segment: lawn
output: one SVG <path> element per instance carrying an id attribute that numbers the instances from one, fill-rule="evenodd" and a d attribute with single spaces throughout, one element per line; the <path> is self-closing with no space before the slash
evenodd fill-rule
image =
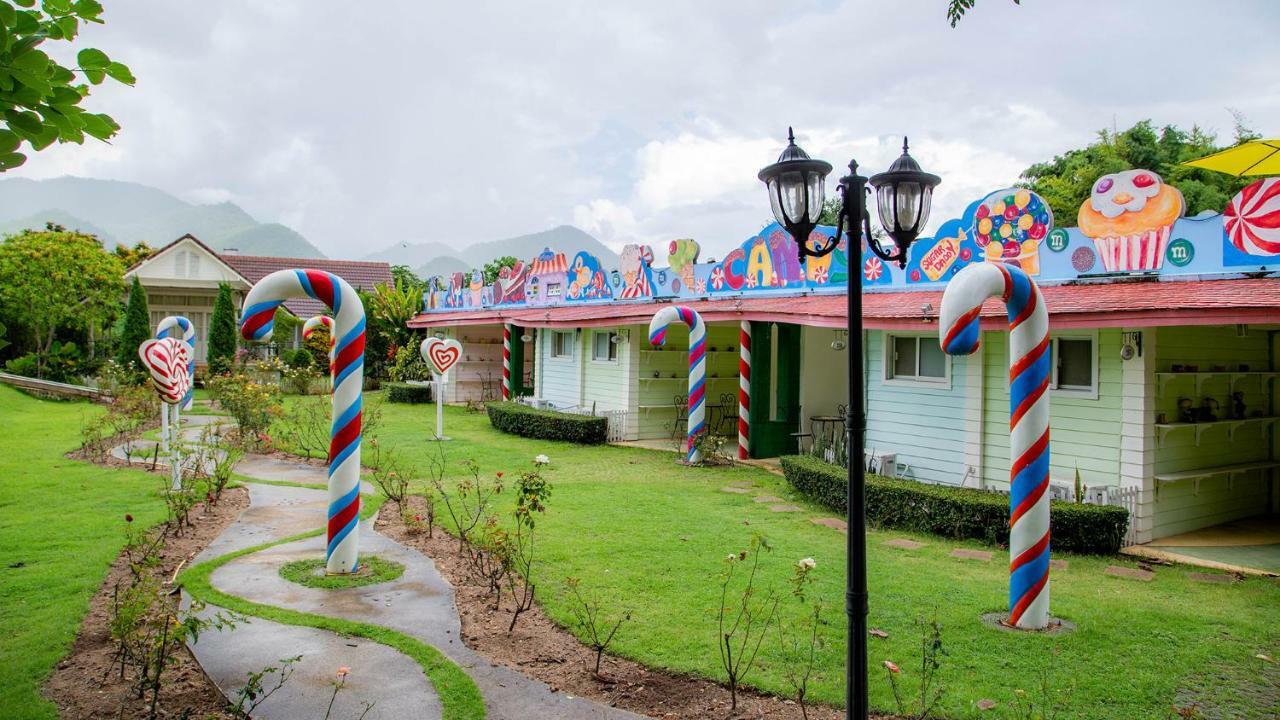
<path id="1" fill-rule="evenodd" d="M 0 416 L 6 423 L 5 439 L 0 444 L 0 667 L 6 669 L 0 687 L 0 705 L 6 718 L 57 718 L 57 709 L 40 695 L 40 687 L 54 665 L 69 649 L 90 600 L 124 541 L 125 513 L 131 513 L 138 524 L 149 525 L 163 519 L 164 511 L 156 477 L 137 471 L 104 468 L 66 459 L 63 454 L 78 446 L 82 420 L 103 410 L 85 402 L 39 401 L 0 384 Z"/>
<path id="2" fill-rule="evenodd" d="M 1001 551 L 991 563 L 949 557 L 955 547 L 984 549 L 978 544 L 886 531 L 869 534 L 870 625 L 888 632 L 888 639 L 871 638 L 872 705 L 886 711 L 895 707 L 882 660 L 893 660 L 903 668 L 902 680 L 909 690 L 918 676 L 920 635 L 915 620 L 938 618 L 946 652 L 940 677 L 946 688 L 942 714 L 954 718 L 1014 716 L 1007 706 L 1019 689 L 1038 702 L 1044 676 L 1070 709 L 1060 717 L 1166 718 L 1172 706 L 1197 699 L 1217 717 L 1273 718 L 1280 709 L 1280 671 L 1255 655 L 1280 656 L 1280 585 L 1271 579 L 1253 579 L 1227 586 L 1191 582 L 1188 567 L 1159 568 L 1154 582 L 1145 583 L 1103 575 L 1109 564 L 1132 565 L 1128 560 L 1063 555 L 1070 566 L 1053 574 L 1053 613 L 1079 625 L 1075 632 L 1054 637 L 1008 633 L 982 626 L 980 614 L 1006 609 L 1007 573 Z M 450 475 L 463 477 L 462 461 L 475 458 L 486 474 L 524 470 L 536 454 L 548 454 L 553 489 L 545 519 L 539 519 L 540 601 L 553 618 L 565 625 L 572 619 L 561 581 L 568 576 L 580 578 L 584 589 L 607 598 L 610 608 L 631 610 L 634 620 L 619 632 L 615 652 L 654 666 L 721 679 L 714 612 L 725 555 L 746 547 L 754 532 L 767 536 L 773 548 L 765 562 L 765 584 L 784 594 L 780 615 L 790 622 L 803 612 L 786 583 L 798 558 L 814 557 L 817 595 L 825 601 L 827 625 L 813 696 L 829 703 L 842 703 L 845 626 L 843 601 L 844 535 L 809 520 L 829 513 L 792 496 L 781 477 L 750 467 L 692 469 L 675 464 L 675 454 L 621 447 L 586 447 L 514 437 L 492 430 L 485 415 L 448 407 L 445 421 Z M 423 463 L 436 446 L 428 440 L 435 419 L 432 406 L 384 404 L 380 441 Z M 775 693 L 788 692 L 778 663 L 777 640 L 771 635 L 748 682 Z M 805 507 L 804 513 L 773 513 L 747 495 L 724 493 L 721 487 L 751 482 L 753 493 L 778 495 Z M 897 550 L 883 543 L 901 536 L 927 543 L 919 550 Z M 977 709 L 981 699 L 996 700 L 1003 708 L 994 714 Z"/>

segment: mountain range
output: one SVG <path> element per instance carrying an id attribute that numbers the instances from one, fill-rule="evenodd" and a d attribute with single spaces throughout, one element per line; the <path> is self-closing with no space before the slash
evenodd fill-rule
<path id="1" fill-rule="evenodd" d="M 162 190 L 133 182 L 72 177 L 43 180 L 20 178 L 0 179 L 0 237 L 26 229 L 43 229 L 48 221 L 97 236 L 109 250 L 119 244 L 133 245 L 142 241 L 157 249 L 189 232 L 216 250 L 237 249 L 241 254 L 321 259 L 326 256 L 299 233 L 283 224 L 259 222 L 235 203 L 200 204 L 188 202 Z M 527 262 L 548 247 L 570 255 L 583 249 L 599 257 L 606 267 L 617 265 L 619 255 L 589 234 L 573 226 L 562 225 L 544 231 L 456 248 L 441 242 L 414 243 L 401 241 L 361 259 L 411 267 L 422 278 L 479 268 L 495 258 L 510 255 Z"/>
<path id="2" fill-rule="evenodd" d="M 363 260 L 380 261 L 411 267 L 419 276 L 445 275 L 480 267 L 496 258 L 510 255 L 527 262 L 548 247 L 567 254 L 585 250 L 599 257 L 606 267 L 616 266 L 619 259 L 618 254 L 581 229 L 568 225 L 562 225 L 544 231 L 476 244 L 460 249 L 438 242 L 413 243 L 401 242 L 366 256 Z"/>
<path id="3" fill-rule="evenodd" d="M 324 254 L 297 232 L 281 224 L 260 222 L 234 203 L 198 204 L 187 202 L 159 189 L 131 182 L 70 177 L 45 180 L 14 178 L 0 180 L 0 234 L 8 234 L 29 228 L 42 230 L 48 221 L 95 235 L 110 249 L 121 243 L 131 246 L 141 241 L 158 248 L 187 233 L 194 235 L 216 250 L 235 248 L 245 255 L 268 255 L 305 258 L 324 258 Z"/>

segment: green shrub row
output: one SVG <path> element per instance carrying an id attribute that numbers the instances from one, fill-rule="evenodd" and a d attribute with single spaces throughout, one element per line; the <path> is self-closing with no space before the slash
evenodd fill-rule
<path id="1" fill-rule="evenodd" d="M 876 526 L 928 533 L 956 539 L 975 539 L 1006 546 L 1009 540 L 1009 504 L 1007 496 L 976 490 L 868 475 L 866 479 L 865 506 L 868 522 Z M 1051 545 L 1053 550 L 1087 554 L 1113 554 L 1119 551 L 1128 525 L 1128 512 L 1121 507 L 1054 502 L 1051 506 Z M 847 505 L 846 470 L 809 456 L 788 456 L 780 459 L 786 479 L 797 491 L 838 512 L 845 513 Z"/>
<path id="2" fill-rule="evenodd" d="M 529 438 L 566 441 L 582 444 L 601 444 L 607 441 L 608 418 L 588 416 L 536 409 L 516 402 L 491 402 L 486 404 L 487 413 L 493 427 L 501 431 Z"/>
<path id="3" fill-rule="evenodd" d="M 387 397 L 388 402 L 398 403 L 419 404 L 432 402 L 432 390 L 430 385 L 419 385 L 400 382 L 389 382 L 384 384 L 388 388 Z"/>

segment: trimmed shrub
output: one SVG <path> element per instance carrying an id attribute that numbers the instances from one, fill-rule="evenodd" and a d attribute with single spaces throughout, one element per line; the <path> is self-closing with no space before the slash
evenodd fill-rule
<path id="1" fill-rule="evenodd" d="M 604 417 L 578 415 L 546 410 L 540 410 L 515 402 L 491 402 L 486 404 L 487 413 L 493 427 L 501 431 L 530 438 L 565 441 L 583 444 L 601 444 L 607 441 L 608 419 Z"/>
<path id="2" fill-rule="evenodd" d="M 1007 496 L 973 489 L 927 484 L 914 481 L 866 475 L 866 515 L 869 522 L 878 526 L 928 533 L 956 539 L 974 539 L 1007 546 L 1009 539 L 1009 505 Z M 1054 502 L 1051 506 L 1051 545 L 1054 550 L 1086 554 L 1113 554 L 1119 551 L 1128 525 L 1128 513 L 1123 507 Z M 802 494 L 838 512 L 845 513 L 847 505 L 846 470 L 809 456 L 788 456 L 781 458 L 782 468 L 789 483 Z"/>
<path id="3" fill-rule="evenodd" d="M 398 382 L 389 382 L 384 384 L 388 388 L 387 401 L 395 403 L 421 404 L 432 402 L 431 385 L 417 385 Z"/>
<path id="4" fill-rule="evenodd" d="M 315 367 L 311 353 L 307 348 L 297 348 L 286 353 L 284 361 L 287 366 L 296 369 L 311 369 Z"/>

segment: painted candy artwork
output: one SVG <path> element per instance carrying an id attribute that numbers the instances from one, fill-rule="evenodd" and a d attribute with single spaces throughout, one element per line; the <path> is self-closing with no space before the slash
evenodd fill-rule
<path id="1" fill-rule="evenodd" d="M 1049 623 L 1050 517 L 1050 402 L 1049 383 L 1052 354 L 1048 332 L 1048 313 L 1036 284 L 1023 269 L 1003 263 L 980 263 L 964 268 L 947 286 L 942 299 L 939 320 L 940 345 L 950 355 L 968 355 L 978 350 L 981 334 L 979 319 L 984 301 L 997 297 L 1005 303 L 1009 327 L 1010 463 L 1010 552 L 1009 624 L 1022 629 L 1044 629 Z"/>
<path id="2" fill-rule="evenodd" d="M 1174 222 L 1183 214 L 1184 202 L 1180 190 L 1164 183 L 1160 176 L 1150 170 L 1130 170 L 1101 177 L 1093 185 L 1090 197 L 1081 205 L 1078 216 L 1079 228 L 1084 235 L 1092 239 L 1105 271 L 1152 271 L 1162 268 Z"/>
<path id="3" fill-rule="evenodd" d="M 183 316 L 166 316 L 157 324 L 155 338 L 176 337 L 186 343 L 190 348 L 188 364 L 189 386 L 183 398 L 181 409 L 188 412 L 193 408 L 194 400 L 194 383 L 196 371 L 196 361 L 195 348 L 197 340 L 194 324 L 187 318 Z"/>
<path id="4" fill-rule="evenodd" d="M 1264 178 L 1246 186 L 1229 201 L 1224 213 L 1224 254 L 1234 261 L 1242 257 L 1246 264 L 1251 260 L 1280 257 L 1280 178 Z"/>
<path id="5" fill-rule="evenodd" d="M 239 331 L 245 340 L 263 342 L 271 337 L 275 312 L 285 300 L 307 297 L 323 302 L 333 313 L 333 334 L 337 339 L 332 372 L 331 439 L 328 460 L 328 510 L 326 554 L 326 572 L 340 574 L 358 571 L 360 489 L 360 461 L 366 315 L 361 300 L 351 285 L 336 275 L 318 270 L 288 269 L 268 274 L 251 288 L 245 299 Z"/>
<path id="6" fill-rule="evenodd" d="M 1150 170 L 1134 169 L 1099 177 L 1076 215 L 1081 227 L 1059 227 L 1046 199 L 1026 188 L 1006 188 L 987 193 L 968 204 L 959 216 L 944 220 L 930 237 L 921 238 L 911 247 L 905 269 L 876 257 L 863 237 L 855 260 L 845 236 L 832 253 L 800 264 L 794 240 L 775 222 L 730 248 L 718 262 L 699 260 L 709 242 L 684 239 L 665 241 L 660 266 L 650 245 L 632 244 L 622 247 L 617 267 L 610 267 L 591 253 L 544 249 L 538 256 L 501 273 L 494 284 L 477 288 L 478 277 L 462 273 L 431 283 L 422 303 L 427 312 L 477 309 L 664 300 L 683 301 L 757 296 L 844 293 L 849 280 L 850 262 L 855 261 L 865 292 L 888 292 L 941 287 L 968 266 L 991 262 L 1018 268 L 1044 286 L 1119 274 L 1211 277 L 1275 269 L 1280 251 L 1280 178 L 1260 179 L 1234 196 L 1225 213 L 1183 217 L 1182 195 Z M 836 229 L 819 225 L 806 242 L 811 249 L 826 245 Z"/>

